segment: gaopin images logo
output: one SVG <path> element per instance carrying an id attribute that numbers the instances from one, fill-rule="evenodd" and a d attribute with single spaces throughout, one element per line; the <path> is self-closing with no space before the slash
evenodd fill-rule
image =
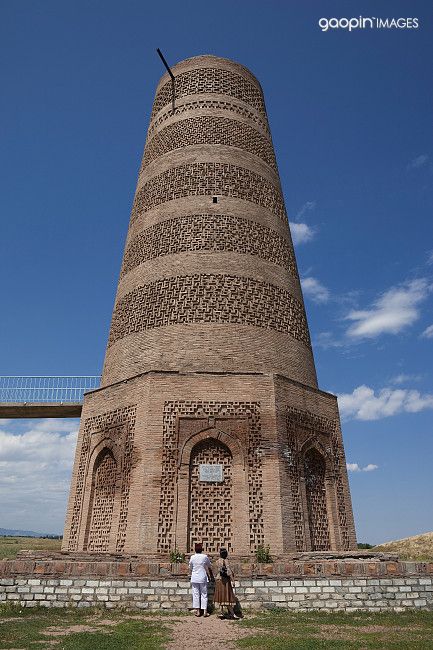
<path id="1" fill-rule="evenodd" d="M 382 18 L 373 16 L 369 17 L 358 16 L 349 18 L 345 17 L 333 17 L 329 18 L 323 17 L 318 20 L 318 24 L 322 32 L 326 32 L 330 30 L 346 30 L 350 32 L 355 30 L 364 29 L 419 29 L 419 19 L 416 17 Z"/>

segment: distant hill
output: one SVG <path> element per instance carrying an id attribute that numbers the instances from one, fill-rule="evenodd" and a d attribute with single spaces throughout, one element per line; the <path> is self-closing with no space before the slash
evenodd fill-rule
<path id="1" fill-rule="evenodd" d="M 433 532 L 429 532 L 423 534 L 384 543 L 373 547 L 372 551 L 379 551 L 397 553 L 401 559 L 409 559 L 421 561 L 433 559 Z"/>
<path id="2" fill-rule="evenodd" d="M 0 528 L 0 536 L 9 536 L 32 537 L 58 537 L 58 535 L 45 533 L 40 533 L 33 531 L 20 530 L 8 529 Z"/>

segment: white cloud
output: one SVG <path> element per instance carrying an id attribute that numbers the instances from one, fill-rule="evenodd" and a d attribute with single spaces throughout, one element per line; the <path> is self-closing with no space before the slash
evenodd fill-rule
<path id="1" fill-rule="evenodd" d="M 429 326 L 423 331 L 423 332 L 421 336 L 425 338 L 433 338 L 433 324 Z"/>
<path id="2" fill-rule="evenodd" d="M 375 470 L 378 469 L 378 465 L 374 464 L 369 464 L 363 467 L 361 467 L 356 463 L 346 463 L 347 469 L 350 472 L 370 472 Z"/>
<path id="3" fill-rule="evenodd" d="M 304 215 L 314 210 L 316 206 L 316 201 L 308 201 L 300 208 L 295 217 L 296 221 L 290 221 L 289 225 L 293 240 L 295 245 L 305 243 L 312 240 L 316 233 L 315 229 L 311 227 L 302 221 L 301 221 Z"/>
<path id="4" fill-rule="evenodd" d="M 53 420 L 25 421 L 21 420 L 0 428 L 0 487 L 1 519 L 3 527 L 30 530 L 45 533 L 56 533 L 62 531 L 70 483 L 70 479 L 79 423 L 77 420 Z"/>
<path id="5" fill-rule="evenodd" d="M 379 466 L 375 464 L 369 464 L 362 468 L 362 471 L 367 472 L 373 471 L 377 469 L 378 469 Z"/>
<path id="6" fill-rule="evenodd" d="M 308 277 L 306 278 L 301 278 L 301 283 L 304 294 L 312 300 L 317 303 L 325 303 L 329 301 L 330 295 L 329 290 L 319 282 L 316 278 L 312 277 Z"/>
<path id="7" fill-rule="evenodd" d="M 433 250 L 432 250 L 428 252 L 427 264 L 430 266 L 431 265 L 433 265 Z"/>
<path id="8" fill-rule="evenodd" d="M 399 413 L 406 412 L 414 413 L 427 409 L 433 409 L 433 394 L 421 394 L 418 390 L 382 388 L 377 394 L 373 389 L 365 385 L 355 388 L 351 394 L 338 394 L 338 402 L 341 415 L 343 419 L 371 420 L 375 420 L 395 415 Z"/>
<path id="9" fill-rule="evenodd" d="M 313 228 L 304 223 L 300 223 L 290 222 L 290 230 L 292 235 L 293 241 L 295 245 L 305 243 L 311 240 L 315 236 L 315 232 Z"/>
<path id="10" fill-rule="evenodd" d="M 420 316 L 418 306 L 426 298 L 431 288 L 425 278 L 421 278 L 393 287 L 384 293 L 375 301 L 370 309 L 362 310 L 351 310 L 345 319 L 355 322 L 347 329 L 347 335 L 352 338 L 372 338 L 384 333 L 395 334 L 414 323 Z"/>
<path id="11" fill-rule="evenodd" d="M 408 163 L 407 168 L 409 170 L 414 169 L 418 169 L 426 165 L 429 159 L 429 157 L 427 154 L 423 154 L 418 156 L 412 160 Z"/>

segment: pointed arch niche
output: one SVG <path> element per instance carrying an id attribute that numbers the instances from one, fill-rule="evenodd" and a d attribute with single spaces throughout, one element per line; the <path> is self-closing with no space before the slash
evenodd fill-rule
<path id="1" fill-rule="evenodd" d="M 84 550 L 95 552 L 110 552 L 112 544 L 112 531 L 116 529 L 115 521 L 118 517 L 117 509 L 118 491 L 118 464 L 112 449 L 104 447 L 96 454 L 91 475 L 91 482 L 87 521 L 84 546 Z"/>
<path id="2" fill-rule="evenodd" d="M 190 457 L 189 486 L 188 543 L 188 551 L 192 552 L 197 541 L 202 542 L 207 552 L 214 554 L 218 552 L 221 547 L 226 547 L 230 553 L 233 549 L 232 529 L 233 523 L 233 462 L 232 455 L 228 447 L 215 438 L 210 437 L 205 440 L 197 443 L 192 450 Z M 222 469 L 222 482 L 209 482 L 201 480 L 200 473 L 201 464 L 210 465 L 220 465 Z"/>
<path id="3" fill-rule="evenodd" d="M 215 428 L 208 428 L 191 436 L 185 443 L 180 451 L 178 479 L 176 530 L 176 547 L 182 550 L 192 551 L 195 542 L 203 542 L 205 552 L 217 553 L 222 545 L 235 554 L 249 554 L 249 522 L 248 517 L 249 505 L 248 475 L 245 457 L 240 444 L 235 437 Z M 200 464 L 219 464 L 223 466 L 223 482 L 200 482 L 199 469 Z"/>
<path id="4" fill-rule="evenodd" d="M 312 551 L 319 551 L 330 550 L 333 546 L 330 533 L 330 516 L 332 516 L 329 506 L 329 491 L 326 459 L 315 446 L 311 446 L 304 452 L 303 467 L 307 521 L 309 535 L 310 547 Z"/>

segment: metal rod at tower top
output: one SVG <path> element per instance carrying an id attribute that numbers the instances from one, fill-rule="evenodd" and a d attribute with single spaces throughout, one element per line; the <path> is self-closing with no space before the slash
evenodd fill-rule
<path id="1" fill-rule="evenodd" d="M 172 111 L 174 115 L 175 109 L 175 78 L 167 62 L 160 49 L 158 48 L 157 47 L 157 52 L 161 59 L 169 74 L 171 78 L 172 84 Z"/>

